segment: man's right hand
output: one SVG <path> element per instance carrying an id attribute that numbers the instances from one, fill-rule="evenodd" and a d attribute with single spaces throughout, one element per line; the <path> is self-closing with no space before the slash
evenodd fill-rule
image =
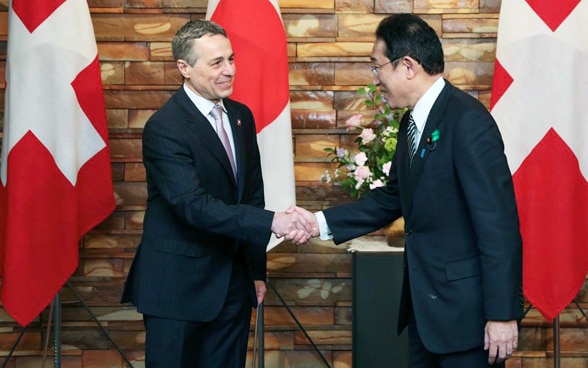
<path id="1" fill-rule="evenodd" d="M 292 240 L 294 243 L 299 244 L 303 243 L 307 241 L 312 237 L 317 237 L 320 233 L 317 219 L 315 214 L 303 208 L 296 206 L 291 206 L 285 213 L 297 213 L 304 221 L 308 225 L 304 228 L 308 231 L 308 239 L 302 242 L 298 242 L 287 236 L 287 239 Z"/>
<path id="2" fill-rule="evenodd" d="M 296 206 L 292 206 L 284 212 L 275 212 L 271 230 L 278 237 L 284 237 L 296 244 L 302 244 L 307 242 L 310 238 L 319 234 L 318 225 L 316 218 L 314 214 L 306 210 Z"/>

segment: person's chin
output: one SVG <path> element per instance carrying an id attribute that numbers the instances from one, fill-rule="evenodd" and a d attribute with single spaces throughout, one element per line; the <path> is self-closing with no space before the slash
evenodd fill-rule
<path id="1" fill-rule="evenodd" d="M 383 92 L 381 95 L 382 99 L 382 102 L 392 109 L 395 109 L 399 107 L 395 106 L 394 102 L 389 96 L 387 93 Z"/>
<path id="2" fill-rule="evenodd" d="M 221 98 L 226 98 L 230 96 L 233 92 L 233 90 L 232 85 L 230 88 L 226 88 L 219 90 L 218 91 L 218 96 Z"/>

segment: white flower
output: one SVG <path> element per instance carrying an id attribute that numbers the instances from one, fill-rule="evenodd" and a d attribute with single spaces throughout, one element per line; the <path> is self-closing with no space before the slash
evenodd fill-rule
<path id="1" fill-rule="evenodd" d="M 359 166 L 355 171 L 355 176 L 357 180 L 362 179 L 364 180 L 370 177 L 371 172 L 368 166 Z"/>
<path id="2" fill-rule="evenodd" d="M 373 189 L 384 186 L 384 184 L 379 178 L 372 183 L 370 185 L 370 189 Z"/>
<path id="3" fill-rule="evenodd" d="M 359 166 L 363 166 L 367 161 L 367 156 L 364 152 L 360 152 L 354 156 L 354 160 L 357 165 Z"/>
<path id="4" fill-rule="evenodd" d="M 367 143 L 375 139 L 376 138 L 376 134 L 374 133 L 373 129 L 369 128 L 365 128 L 367 129 L 363 129 L 360 135 L 361 138 L 364 143 Z"/>
<path id="5" fill-rule="evenodd" d="M 382 171 L 387 175 L 389 175 L 390 170 L 391 166 L 391 161 L 389 161 L 382 165 Z"/>
<path id="6" fill-rule="evenodd" d="M 320 182 L 332 183 L 332 178 L 330 172 L 327 170 L 322 174 L 320 178 Z"/>
<path id="7" fill-rule="evenodd" d="M 360 178 L 359 179 L 358 177 L 357 182 L 355 186 L 355 189 L 358 190 L 360 189 L 364 182 L 364 180 Z"/>

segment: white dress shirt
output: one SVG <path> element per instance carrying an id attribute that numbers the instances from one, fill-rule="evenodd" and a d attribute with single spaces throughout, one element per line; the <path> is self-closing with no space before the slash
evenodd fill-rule
<path id="1" fill-rule="evenodd" d="M 214 119 L 210 113 L 216 104 L 209 100 L 208 100 L 192 91 L 185 83 L 183 87 L 185 91 L 190 99 L 194 104 L 199 111 L 206 117 L 214 130 L 216 131 L 216 125 Z M 223 125 L 228 136 L 231 147 L 233 154 L 233 158 L 234 162 L 236 162 L 234 141 L 231 127 L 227 113 L 223 103 L 223 100 L 221 99 L 218 104 L 222 107 L 223 115 Z"/>

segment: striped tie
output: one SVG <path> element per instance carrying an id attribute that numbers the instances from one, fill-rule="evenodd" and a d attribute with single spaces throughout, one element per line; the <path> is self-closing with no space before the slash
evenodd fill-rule
<path id="1" fill-rule="evenodd" d="M 407 137 L 409 150 L 409 165 L 412 164 L 413 159 L 417 149 L 416 133 L 417 131 L 415 122 L 411 112 L 409 116 L 409 124 L 407 133 Z"/>

